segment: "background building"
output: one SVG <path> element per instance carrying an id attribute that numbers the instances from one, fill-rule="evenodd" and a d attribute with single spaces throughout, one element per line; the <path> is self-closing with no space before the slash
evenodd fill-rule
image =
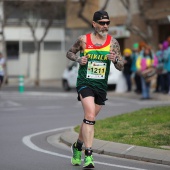
<path id="1" fill-rule="evenodd" d="M 65 6 L 63 1 L 42 1 L 39 3 L 30 0 L 26 1 L 7 1 L 2 2 L 1 7 L 1 11 L 3 11 L 4 21 L 1 25 L 4 23 L 4 28 L 3 33 L 5 40 L 6 49 L 7 65 L 7 71 L 9 79 L 12 77 L 17 77 L 21 75 L 33 82 L 36 78 L 37 70 L 37 52 L 35 38 L 37 42 L 40 42 L 44 34 L 49 23 L 51 24 L 47 32 L 45 37 L 40 44 L 39 76 L 40 80 L 56 79 L 60 79 L 64 69 L 66 67 L 65 46 L 65 8 L 61 8 Z M 1 39 L 1 48 L 4 42 Z M 54 12 L 59 10 L 60 14 L 56 13 Z M 28 21 L 31 26 L 29 28 Z M 34 38 L 32 31 L 35 35 Z M 48 12 L 52 12 L 49 15 Z"/>
<path id="2" fill-rule="evenodd" d="M 117 0 L 96 0 L 92 2 L 89 0 L 87 0 L 85 6 L 77 1 L 68 0 L 67 7 L 67 17 L 66 28 L 75 32 L 79 33 L 78 31 L 82 30 L 86 28 L 83 33 L 87 30 L 91 29 L 89 24 L 92 20 L 92 16 L 95 11 L 101 9 L 105 9 L 109 14 L 111 22 L 110 27 L 110 33 L 119 41 L 121 48 L 121 52 L 125 48 L 132 48 L 133 43 L 137 42 L 144 41 L 152 45 L 153 49 L 156 49 L 158 42 L 165 40 L 168 35 L 170 35 L 170 20 L 168 20 L 168 16 L 170 17 L 170 0 L 139 0 L 141 1 L 135 0 L 123 0 L 125 1 Z M 83 11 L 80 16 L 81 9 Z M 88 22 L 84 21 L 88 20 Z"/>
<path id="3" fill-rule="evenodd" d="M 46 0 L 42 1 L 26 0 L 8 0 L 4 1 L 1 1 L 0 9 L 1 21 L 1 28 L 4 28 L 3 32 L 6 44 L 7 62 L 7 72 L 9 77 L 23 75 L 31 81 L 33 81 L 38 78 L 37 71 L 39 72 L 39 80 L 61 79 L 63 71 L 68 63 L 65 53 L 75 41 L 79 35 L 92 31 L 91 25 L 93 13 L 98 10 L 102 9 L 106 10 L 109 14 L 111 22 L 110 27 L 110 34 L 116 38 L 120 44 L 121 50 L 122 52 L 124 48 L 131 48 L 134 43 L 144 41 L 152 45 L 153 49 L 156 49 L 158 42 L 165 40 L 168 35 L 170 35 L 170 15 L 170 0 L 123 0 L 125 1 L 117 0 L 88 0 L 84 1 L 76 0 Z M 40 44 L 40 59 L 37 61 L 37 52 L 38 46 L 36 42 L 40 41 L 44 33 L 44 28 L 52 18 L 52 22 L 45 37 Z M 33 25 L 35 37 L 33 35 L 33 30 L 29 27 L 28 22 Z M 3 44 L 3 40 L 1 38 L 1 45 Z M 37 62 L 40 64 L 38 69 Z M 23 4 L 27 1 L 26 5 Z"/>

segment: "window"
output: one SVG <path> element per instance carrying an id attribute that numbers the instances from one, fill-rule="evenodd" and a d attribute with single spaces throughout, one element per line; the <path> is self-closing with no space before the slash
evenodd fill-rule
<path id="1" fill-rule="evenodd" d="M 25 53 L 34 53 L 35 49 L 34 44 L 33 42 L 23 42 L 22 45 L 22 49 L 23 47 L 22 52 Z"/>
<path id="2" fill-rule="evenodd" d="M 54 51 L 58 50 L 61 50 L 61 42 L 44 42 L 44 49 L 45 51 L 52 50 L 56 50 Z"/>
<path id="3" fill-rule="evenodd" d="M 18 59 L 19 57 L 19 42 L 18 41 L 15 41 L 11 42 L 7 42 L 6 46 L 7 48 L 7 55 L 8 59 Z"/>

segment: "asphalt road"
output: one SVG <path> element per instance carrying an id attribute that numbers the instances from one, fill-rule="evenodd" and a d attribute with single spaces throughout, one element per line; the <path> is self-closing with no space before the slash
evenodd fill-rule
<path id="1" fill-rule="evenodd" d="M 47 141 L 49 137 L 55 134 L 59 135 L 67 128 L 75 126 L 81 122 L 83 117 L 81 105 L 76 99 L 77 95 L 74 91 L 68 93 L 52 91 L 48 92 L 27 92 L 20 94 L 20 93 L 12 91 L 0 91 L 0 170 L 78 170 L 83 168 L 81 167 L 75 167 L 71 165 L 70 160 L 71 155 L 70 148 L 56 140 L 57 146 L 54 146 Z M 118 158 L 95 154 L 94 157 L 96 164 L 96 170 L 130 170 L 168 170 L 170 167 L 162 165 L 139 161 Z M 137 100 L 111 97 L 108 96 L 109 99 L 103 108 L 98 118 L 99 119 L 132 111 L 140 108 L 166 104 L 170 104 L 170 102 L 154 101 L 141 101 Z"/>

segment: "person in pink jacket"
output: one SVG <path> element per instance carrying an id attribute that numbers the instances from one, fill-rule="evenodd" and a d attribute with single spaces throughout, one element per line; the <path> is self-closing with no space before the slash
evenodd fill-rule
<path id="1" fill-rule="evenodd" d="M 137 69 L 141 76 L 142 92 L 142 98 L 141 98 L 142 100 L 146 99 L 150 99 L 150 87 L 152 78 L 155 74 L 156 73 L 154 69 L 151 68 L 157 67 L 156 66 L 158 62 L 156 58 L 152 55 L 151 48 L 147 46 L 146 48 L 145 46 L 143 53 L 141 53 L 137 60 L 136 65 L 137 63 Z"/>

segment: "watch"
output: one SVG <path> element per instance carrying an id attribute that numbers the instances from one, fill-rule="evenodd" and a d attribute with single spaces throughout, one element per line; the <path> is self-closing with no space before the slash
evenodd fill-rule
<path id="1" fill-rule="evenodd" d="M 115 64 L 117 64 L 118 60 L 119 61 L 117 56 L 114 63 Z"/>

